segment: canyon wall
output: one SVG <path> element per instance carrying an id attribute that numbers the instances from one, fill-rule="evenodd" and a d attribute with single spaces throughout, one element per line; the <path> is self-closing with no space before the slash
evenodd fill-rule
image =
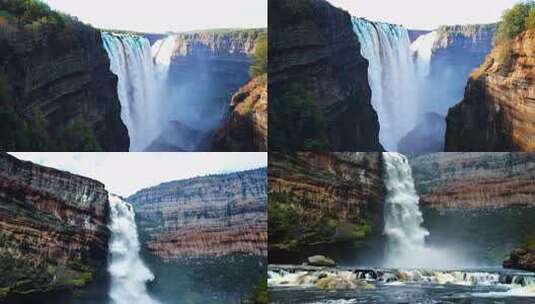
<path id="1" fill-rule="evenodd" d="M 145 245 L 152 253 L 165 261 L 172 261 L 180 259 L 216 257 L 233 254 L 242 254 L 267 256 L 266 175 L 268 171 L 264 168 L 248 171 L 200 177 L 166 183 L 139 191 L 127 199 L 135 208 L 140 234 Z"/>
<path id="2" fill-rule="evenodd" d="M 270 258 L 289 252 L 313 252 L 305 248 L 323 245 L 335 247 L 337 243 L 365 243 L 368 236 L 383 233 L 383 204 L 385 193 L 383 178 L 383 162 L 381 153 L 325 153 L 303 152 L 292 154 L 273 152 L 269 156 L 268 186 L 269 190 L 269 246 Z"/>
<path id="3" fill-rule="evenodd" d="M 471 75 L 466 88 L 464 99 L 449 110 L 447 120 L 446 145 L 446 151 L 531 151 L 535 149 L 535 125 L 532 118 L 535 113 L 533 102 L 535 98 L 535 31 L 531 30 L 522 33 L 510 42 L 497 45 L 487 57 L 484 63 Z"/>
<path id="4" fill-rule="evenodd" d="M 248 151 L 252 152 L 259 151 L 267 151 L 268 120 L 268 107 L 267 100 L 268 96 L 267 85 L 267 75 L 262 75 L 255 78 L 246 85 L 241 88 L 232 98 L 230 106 L 231 109 L 229 119 L 217 133 L 215 139 L 215 150 L 224 151 Z"/>
<path id="5" fill-rule="evenodd" d="M 39 132 L 44 132 L 57 143 L 38 146 L 34 143 L 30 143 L 31 147 L 23 146 L 18 142 L 31 139 L 17 139 L 17 132 L 22 132 L 21 126 L 7 134 L 0 147 L 4 150 L 90 150 L 127 151 L 129 146 L 128 133 L 120 118 L 120 105 L 117 94 L 117 78 L 109 69 L 110 62 L 103 46 L 99 31 L 67 17 L 62 17 L 63 29 L 51 29 L 35 21 L 32 27 L 19 27 L 10 18 L 0 17 L 0 65 L 1 93 L 5 98 L 3 109 L 11 109 L 20 116 L 19 120 L 35 121 Z M 46 119 L 46 123 L 42 124 L 41 115 Z M 83 141 L 76 146 L 77 141 Z"/>
<path id="6" fill-rule="evenodd" d="M 371 104 L 371 93 L 368 81 L 368 61 L 361 56 L 360 45 L 353 31 L 350 15 L 322 0 L 270 0 L 269 5 L 269 22 L 270 26 L 269 39 L 269 65 L 270 149 L 279 151 L 304 150 L 359 151 L 382 151 L 378 138 L 379 128 L 378 117 Z"/>
<path id="7" fill-rule="evenodd" d="M 108 195 L 103 184 L 93 180 L 50 168 L 19 160 L 5 153 L 0 154 L 0 297 L 9 294 L 24 294 L 83 286 L 102 271 L 106 264 L 109 233 L 107 228 L 108 210 Z"/>
<path id="8" fill-rule="evenodd" d="M 531 205 L 535 196 L 535 154 L 527 153 L 440 153 L 426 154 L 409 157 L 417 190 L 420 197 L 420 202 L 425 206 L 437 209 L 487 209 L 515 206 L 524 206 Z"/>

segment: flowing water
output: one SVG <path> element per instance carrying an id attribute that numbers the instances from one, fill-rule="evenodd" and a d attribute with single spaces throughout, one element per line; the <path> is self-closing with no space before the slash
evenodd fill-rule
<path id="1" fill-rule="evenodd" d="M 110 259 L 110 263 L 108 268 L 111 278 L 110 298 L 114 304 L 129 304 L 133 303 L 146 304 L 156 304 L 157 302 L 149 296 L 146 286 L 147 282 L 154 280 L 154 276 L 151 272 L 145 265 L 140 256 L 140 246 L 134 212 L 133 206 L 114 195 L 110 195 L 109 199 L 110 203 L 110 225 L 111 237 L 109 245 Z"/>
<path id="2" fill-rule="evenodd" d="M 156 68 L 153 62 L 151 47 L 150 43 L 146 38 L 135 35 L 108 33 L 102 33 L 105 48 L 110 59 L 110 67 L 113 73 L 118 76 L 118 83 L 117 87 L 118 95 L 121 105 L 121 117 L 128 130 L 130 141 L 130 151 L 143 151 L 161 132 L 165 125 L 161 115 L 165 112 L 163 108 L 162 87 L 165 80 L 157 77 Z"/>
<path id="3" fill-rule="evenodd" d="M 372 94 L 371 102 L 378 114 L 380 126 L 380 141 L 387 150 L 396 150 L 398 141 L 413 128 L 418 118 L 420 103 L 418 96 L 417 66 L 413 58 L 413 53 L 410 48 L 411 44 L 407 29 L 401 26 L 386 23 L 374 22 L 357 17 L 352 18 L 353 29 L 360 41 L 362 54 L 369 62 L 368 76 Z"/>
<path id="4" fill-rule="evenodd" d="M 384 233 L 386 237 L 385 257 L 383 262 L 373 266 L 325 268 L 299 265 L 270 265 L 268 269 L 268 284 L 272 303 L 323 303 L 327 304 L 374 303 L 390 304 L 407 303 L 488 303 L 521 304 L 535 303 L 535 273 L 479 265 L 469 259 L 464 259 L 462 246 L 451 248 L 443 248 L 428 244 L 427 239 L 433 235 L 424 227 L 424 219 L 419 206 L 419 198 L 416 192 L 410 166 L 406 157 L 397 153 L 384 153 L 384 165 L 386 193 L 384 213 Z M 507 213 L 500 217 L 504 225 L 512 219 L 519 219 L 519 214 L 513 210 L 495 212 Z M 529 210 L 522 210 L 524 225 L 532 222 Z M 468 233 L 466 224 L 458 227 L 460 234 Z M 499 257 L 492 265 L 499 265 L 505 252 L 500 251 Z M 486 228 L 479 226 L 473 233 L 480 234 Z M 476 219 L 473 215 L 468 221 L 475 224 Z M 482 251 L 490 249 L 481 243 Z M 515 232 L 506 230 L 509 236 Z M 527 231 L 531 228 L 521 227 Z M 482 218 L 488 215 L 477 215 Z"/>

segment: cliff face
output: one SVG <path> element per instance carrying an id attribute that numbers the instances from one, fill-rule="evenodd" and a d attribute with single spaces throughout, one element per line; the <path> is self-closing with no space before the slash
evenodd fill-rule
<path id="1" fill-rule="evenodd" d="M 324 133 L 327 143 L 322 147 L 308 147 L 309 150 L 353 151 L 382 151 L 378 138 L 379 126 L 377 115 L 371 104 L 371 94 L 368 82 L 368 61 L 361 56 L 360 45 L 352 29 L 351 19 L 348 13 L 334 7 L 324 0 L 270 0 L 269 5 L 269 72 L 270 124 L 270 146 L 272 150 L 291 150 L 294 144 L 293 135 L 299 140 L 309 137 L 310 141 L 321 141 L 319 133 Z M 317 134 L 308 135 L 312 128 L 306 127 L 302 130 L 292 127 L 282 127 L 275 124 L 279 121 L 270 117 L 279 117 L 281 126 L 291 120 L 298 126 L 306 124 L 311 120 L 316 120 Z M 292 113 L 290 102 L 296 101 L 309 103 L 302 106 L 298 113 Z M 298 87 L 302 93 L 295 96 L 288 96 L 288 92 L 295 91 Z M 285 117 L 289 111 L 292 117 Z M 275 107 L 275 102 L 281 106 Z"/>
<path id="2" fill-rule="evenodd" d="M 268 118 L 267 89 L 267 75 L 263 75 L 255 78 L 237 92 L 233 97 L 230 106 L 230 114 L 228 122 L 218 131 L 215 141 L 215 146 L 216 150 L 227 151 L 267 151 Z"/>
<path id="3" fill-rule="evenodd" d="M 108 216 L 108 196 L 103 184 L 93 180 L 31 163 L 21 161 L 7 154 L 0 153 L 0 296 L 7 294 L 21 294 L 84 286 L 106 263 L 109 232 L 106 225 Z"/>
<path id="4" fill-rule="evenodd" d="M 437 153 L 422 155 L 410 158 L 413 175 L 421 203 L 430 207 L 438 209 L 481 209 L 528 205 L 533 202 L 535 190 L 535 154 L 527 153 Z"/>
<path id="5" fill-rule="evenodd" d="M 108 151 L 128 151 L 129 143 L 128 133 L 120 118 L 120 105 L 116 90 L 117 78 L 109 69 L 109 60 L 102 43 L 100 32 L 77 21 L 67 21 L 63 31 L 42 28 L 34 29 L 18 27 L 3 19 L 0 24 L 0 75 L 6 83 L 5 94 L 9 96 L 8 104 L 24 117 L 29 117 L 36 108 L 43 113 L 48 123 L 47 131 L 53 139 L 59 138 L 64 130 L 70 126 L 74 121 L 81 120 L 85 123 L 94 135 L 100 147 Z M 64 149 L 62 146 L 55 149 Z"/>
<path id="6" fill-rule="evenodd" d="M 535 31 L 526 31 L 515 38 L 512 42 L 505 45 L 498 45 L 486 59 L 484 63 L 473 73 L 466 88 L 464 100 L 450 109 L 447 118 L 446 151 L 530 151 L 535 150 L 535 141 L 533 137 L 535 133 L 535 125 L 533 119 L 535 108 L 532 101 L 535 100 Z"/>
<path id="7" fill-rule="evenodd" d="M 237 253 L 266 256 L 267 252 L 266 185 L 266 168 L 222 175 L 207 176 L 172 182 L 139 191 L 127 199 L 135 206 L 138 225 L 146 245 L 151 252 L 164 260 L 169 261 L 185 258 L 201 258 L 221 256 Z"/>
<path id="8" fill-rule="evenodd" d="M 290 154 L 272 152 L 269 156 L 269 172 L 268 176 L 269 198 L 269 239 L 270 253 L 300 251 L 307 247 L 322 244 L 332 244 L 365 240 L 368 235 L 382 233 L 383 224 L 383 204 L 385 192 L 383 178 L 382 153 L 321 153 L 305 152 Z"/>

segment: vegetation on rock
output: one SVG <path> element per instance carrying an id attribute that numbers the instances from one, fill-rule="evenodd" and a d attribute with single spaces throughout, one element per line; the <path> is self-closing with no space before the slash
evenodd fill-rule
<path id="1" fill-rule="evenodd" d="M 326 134 L 326 126 L 325 119 L 317 104 L 317 98 L 314 93 L 306 89 L 303 85 L 293 84 L 286 89 L 284 94 L 271 98 L 269 116 L 270 130 L 276 130 L 276 132 L 271 132 L 269 138 L 269 145 L 271 150 L 282 151 L 280 150 L 295 151 L 313 151 L 326 150 L 328 146 L 328 140 Z"/>
<path id="2" fill-rule="evenodd" d="M 255 52 L 252 56 L 253 63 L 250 68 L 250 73 L 251 77 L 254 77 L 266 74 L 267 73 L 268 57 L 268 39 L 266 33 L 261 33 L 258 37 L 256 41 L 256 47 Z"/>

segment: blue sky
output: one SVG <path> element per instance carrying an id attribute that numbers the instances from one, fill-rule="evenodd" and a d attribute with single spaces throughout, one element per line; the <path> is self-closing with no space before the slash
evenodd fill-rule
<path id="1" fill-rule="evenodd" d="M 434 29 L 440 25 L 490 23 L 498 21 L 503 11 L 518 2 L 518 0 L 329 0 L 333 5 L 343 8 L 348 11 L 353 15 L 366 18 L 375 21 L 381 21 L 398 24 L 402 24 L 406 27 L 414 29 Z"/>
<path id="2" fill-rule="evenodd" d="M 227 173 L 263 167 L 267 167 L 267 153 L 151 153 L 24 153 L 9 153 L 18 158 L 98 180 L 105 184 L 108 191 L 124 196 L 128 196 L 136 191 L 165 182 L 216 173 Z"/>
<path id="3" fill-rule="evenodd" d="M 116 29 L 147 32 L 185 31 L 198 29 L 267 27 L 267 0 L 152 0 L 148 1 L 130 0 L 42 0 L 53 8 L 77 17 L 81 20 L 98 28 Z"/>

